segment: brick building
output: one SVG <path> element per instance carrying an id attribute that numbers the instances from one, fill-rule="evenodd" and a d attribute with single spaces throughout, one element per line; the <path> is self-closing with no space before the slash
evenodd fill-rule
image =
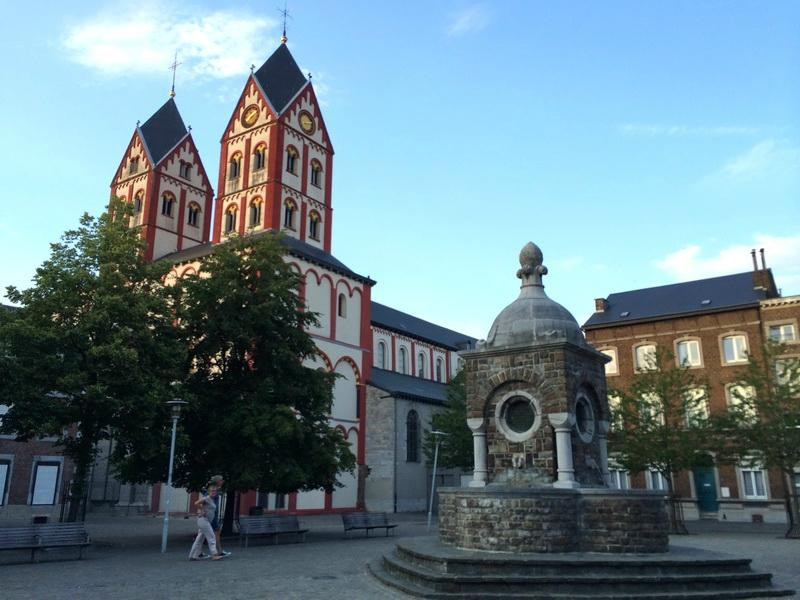
<path id="1" fill-rule="evenodd" d="M 595 312 L 583 325 L 587 338 L 596 348 L 610 357 L 606 372 L 609 388 L 625 388 L 631 383 L 637 368 L 642 368 L 658 347 L 669 350 L 678 362 L 687 364 L 707 386 L 708 410 L 712 413 L 726 410 L 731 400 L 731 391 L 744 369 L 748 353 L 759 355 L 764 340 L 769 337 L 797 346 L 799 353 L 798 322 L 800 315 L 800 296 L 782 297 L 776 287 L 771 270 L 757 264 L 753 252 L 754 271 L 670 285 L 616 293 L 595 301 Z M 773 522 L 785 522 L 784 496 L 780 473 L 747 466 L 715 464 L 711 455 L 708 466 L 674 474 L 676 492 L 684 498 L 684 513 L 687 519 L 705 518 L 740 521 L 761 520 Z M 613 483 L 618 487 L 666 489 L 666 484 L 657 472 L 631 473 L 611 468 Z M 800 464 L 794 484 L 800 492 Z"/>

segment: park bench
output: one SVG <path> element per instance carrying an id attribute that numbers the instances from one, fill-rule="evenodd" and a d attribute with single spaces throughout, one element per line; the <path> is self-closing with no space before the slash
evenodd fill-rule
<path id="1" fill-rule="evenodd" d="M 83 523 L 55 523 L 51 524 L 37 524 L 22 526 L 0 528 L 0 550 L 31 550 L 31 563 L 36 561 L 38 551 L 49 548 L 74 547 L 79 547 L 79 559 L 82 558 L 83 548 L 91 544 L 88 534 Z"/>
<path id="2" fill-rule="evenodd" d="M 368 537 L 370 530 L 384 528 L 388 537 L 390 531 L 398 525 L 389 523 L 387 517 L 386 513 L 373 513 L 359 512 L 357 513 L 348 513 L 342 514 L 342 520 L 345 532 L 345 537 L 348 537 L 351 530 L 364 529 L 366 537 Z"/>
<path id="3" fill-rule="evenodd" d="M 297 540 L 304 542 L 308 529 L 300 529 L 298 517 L 291 515 L 272 515 L 268 516 L 255 516 L 244 518 L 240 518 L 240 529 L 239 533 L 240 543 L 240 547 L 244 539 L 244 547 L 248 547 L 248 541 L 250 536 L 270 536 L 274 538 L 276 545 L 281 535 L 294 535 Z"/>

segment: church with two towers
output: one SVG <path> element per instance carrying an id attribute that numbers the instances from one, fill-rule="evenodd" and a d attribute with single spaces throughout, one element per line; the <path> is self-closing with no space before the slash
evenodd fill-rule
<path id="1" fill-rule="evenodd" d="M 330 423 L 344 432 L 359 466 L 355 474 L 343 474 L 336 490 L 277 495 L 267 490 L 255 490 L 242 496 L 239 510 L 244 515 L 253 506 L 300 513 L 335 512 L 364 508 L 389 511 L 422 510 L 427 505 L 429 481 L 422 450 L 422 432 L 430 426 L 430 417 L 446 400 L 445 385 L 458 371 L 458 350 L 474 347 L 475 339 L 370 300 L 375 281 L 347 267 L 332 254 L 333 221 L 332 200 L 333 145 L 310 79 L 303 75 L 288 48 L 286 38 L 259 69 L 253 68 L 222 134 L 216 190 L 175 102 L 174 93 L 147 121 L 137 126 L 111 183 L 111 193 L 133 204 L 132 225 L 141 228 L 148 260 L 170 261 L 176 278 L 201 271 L 203 256 L 232 236 L 273 230 L 283 232 L 287 260 L 302 277 L 300 293 L 308 309 L 320 314 L 319 323 L 308 331 L 315 341 L 319 354 L 307 366 L 324 368 L 340 375 L 335 384 Z M 164 508 L 159 486 L 154 487 L 148 501 L 155 512 Z M 175 489 L 172 504 L 178 508 L 189 503 L 190 493 Z"/>

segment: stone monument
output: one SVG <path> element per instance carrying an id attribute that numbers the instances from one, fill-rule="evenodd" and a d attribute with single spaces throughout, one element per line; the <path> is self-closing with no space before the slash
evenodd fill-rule
<path id="1" fill-rule="evenodd" d="M 474 440 L 474 473 L 468 487 L 439 489 L 439 539 L 418 538 L 398 543 L 394 551 L 369 564 L 370 572 L 383 582 L 412 595 L 434 598 L 686 598 L 751 598 L 793 594 L 770 587 L 770 574 L 752 573 L 748 560 L 669 546 L 665 497 L 660 491 L 612 489 L 609 485 L 607 437 L 610 422 L 604 368 L 607 357 L 589 345 L 572 314 L 545 294 L 542 278 L 547 272 L 540 248 L 529 242 L 520 253 L 521 294 L 496 317 L 486 339 L 471 351 L 463 352 L 469 425 Z"/>

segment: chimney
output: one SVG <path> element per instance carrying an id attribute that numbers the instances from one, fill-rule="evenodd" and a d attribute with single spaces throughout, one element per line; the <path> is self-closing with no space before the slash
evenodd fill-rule
<path id="1" fill-rule="evenodd" d="M 751 255 L 753 266 L 753 271 L 758 271 L 758 266 L 756 256 L 756 251 L 755 249 L 751 249 Z"/>
<path id="2" fill-rule="evenodd" d="M 765 252 L 764 248 L 759 249 L 760 254 L 762 269 L 766 271 L 765 256 Z"/>
<path id="3" fill-rule="evenodd" d="M 606 311 L 608 307 L 608 303 L 607 299 L 603 298 L 595 298 L 595 313 L 601 313 Z"/>

